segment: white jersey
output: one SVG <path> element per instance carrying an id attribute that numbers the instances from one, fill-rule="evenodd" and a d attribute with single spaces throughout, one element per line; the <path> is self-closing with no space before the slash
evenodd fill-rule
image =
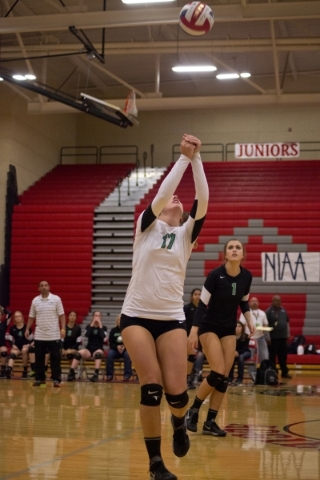
<path id="1" fill-rule="evenodd" d="M 133 251 L 133 267 L 131 279 L 121 313 L 133 317 L 150 318 L 156 320 L 186 320 L 183 308 L 183 293 L 186 268 L 193 246 L 190 240 L 195 221 L 191 216 L 183 226 L 172 227 L 157 218 L 144 232 L 141 232 L 141 214 L 138 221 Z"/>

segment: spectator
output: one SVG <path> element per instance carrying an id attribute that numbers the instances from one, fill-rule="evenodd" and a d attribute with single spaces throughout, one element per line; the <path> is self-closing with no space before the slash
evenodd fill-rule
<path id="1" fill-rule="evenodd" d="M 193 324 L 194 314 L 199 302 L 201 293 L 201 289 L 196 288 L 191 291 L 190 302 L 184 306 L 184 311 L 186 319 L 187 337 L 191 330 Z M 187 375 L 187 389 L 195 389 L 196 387 L 193 381 L 193 373 L 194 365 L 196 357 L 196 352 L 193 348 L 188 345 L 188 349 L 187 354 L 188 352 Z"/>
<path id="2" fill-rule="evenodd" d="M 281 305 L 281 298 L 279 295 L 275 295 L 272 300 L 272 305 L 267 309 L 266 314 L 268 320 L 269 326 L 273 328 L 273 329 L 270 333 L 271 342 L 269 346 L 269 358 L 274 365 L 276 365 L 276 357 L 280 366 L 282 379 L 283 378 L 291 379 L 292 378 L 289 374 L 289 370 L 287 366 L 287 343 L 290 336 L 289 319 L 287 312 Z"/>
<path id="3" fill-rule="evenodd" d="M 34 298 L 31 305 L 27 326 L 25 333 L 26 338 L 29 338 L 29 332 L 30 328 L 36 319 L 36 324 L 34 337 L 35 359 L 35 381 L 32 386 L 46 387 L 45 362 L 46 353 L 50 353 L 50 362 L 53 384 L 54 387 L 60 387 L 61 379 L 61 338 L 65 338 L 65 316 L 62 302 L 59 296 L 50 293 L 50 286 L 48 282 L 44 280 L 39 282 L 40 295 Z"/>
<path id="4" fill-rule="evenodd" d="M 8 310 L 1 306 L 0 307 L 0 351 L 1 361 L 0 378 L 5 378 L 6 376 L 6 367 L 8 352 L 6 344 L 6 331 L 9 324 L 12 313 Z"/>
<path id="5" fill-rule="evenodd" d="M 87 347 L 79 350 L 74 356 L 68 376 L 66 381 L 72 381 L 76 379 L 75 375 L 75 371 L 81 359 L 88 360 L 93 358 L 95 362 L 95 370 L 93 375 L 88 379 L 92 382 L 97 382 L 99 378 L 99 373 L 102 359 L 104 356 L 104 351 L 103 347 L 107 337 L 107 328 L 102 325 L 102 316 L 99 311 L 95 311 L 93 314 L 92 320 L 90 324 L 86 326 L 85 335 L 88 339 Z"/>
<path id="6" fill-rule="evenodd" d="M 258 359 L 260 364 L 264 359 L 269 359 L 268 343 L 270 343 L 270 337 L 269 332 L 264 332 L 256 328 L 255 334 L 251 337 L 257 341 L 258 353 Z M 269 325 L 267 317 L 263 310 L 259 309 L 259 302 L 256 297 L 252 297 L 249 301 L 250 310 L 252 319 L 256 327 L 268 327 Z M 242 313 L 239 319 L 241 323 L 245 324 L 245 332 L 249 335 L 249 330 L 246 325 L 246 321 Z"/>
<path id="7" fill-rule="evenodd" d="M 116 359 L 123 358 L 124 362 L 124 381 L 129 381 L 132 375 L 132 365 L 130 357 L 123 343 L 123 342 L 120 330 L 120 324 L 121 314 L 119 314 L 116 319 L 116 326 L 111 329 L 109 337 L 109 349 L 106 361 L 106 367 L 107 381 L 112 381 L 114 374 L 114 362 Z"/>
<path id="8" fill-rule="evenodd" d="M 18 357 L 22 356 L 23 368 L 22 379 L 27 379 L 28 375 L 27 370 L 28 370 L 29 352 L 30 341 L 32 340 L 34 334 L 29 334 L 29 338 L 26 338 L 25 333 L 27 327 L 24 321 L 23 315 L 20 311 L 16 311 L 13 316 L 14 324 L 10 329 L 9 333 L 11 338 L 10 339 L 13 343 L 9 357 L 6 373 L 7 378 L 10 379 L 12 375 L 13 365 L 14 367 L 14 362 Z"/>
<path id="9" fill-rule="evenodd" d="M 79 346 L 82 340 L 81 331 L 80 326 L 76 324 L 77 315 L 75 311 L 71 311 L 68 315 L 68 321 L 66 325 L 66 333 L 65 337 L 62 342 L 62 356 L 70 360 L 73 360 L 75 354 L 78 352 Z"/>
<path id="10" fill-rule="evenodd" d="M 251 353 L 249 347 L 249 337 L 245 331 L 245 325 L 241 321 L 237 321 L 236 330 L 236 344 L 235 359 L 230 371 L 228 380 L 229 384 L 232 384 L 237 386 L 242 385 L 243 381 L 244 373 L 244 366 L 245 360 L 251 358 Z M 233 381 L 234 372 L 234 368 L 237 363 L 238 369 L 237 380 Z"/>

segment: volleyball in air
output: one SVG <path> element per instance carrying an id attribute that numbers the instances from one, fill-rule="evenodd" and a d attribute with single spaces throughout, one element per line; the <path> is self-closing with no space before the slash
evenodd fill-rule
<path id="1" fill-rule="evenodd" d="M 209 32 L 212 27 L 214 22 L 214 18 L 213 13 L 210 7 L 204 3 L 196 1 L 194 1 L 185 5 L 180 12 L 180 18 L 179 23 L 182 29 L 187 33 L 194 36 L 200 36 L 205 34 Z"/>

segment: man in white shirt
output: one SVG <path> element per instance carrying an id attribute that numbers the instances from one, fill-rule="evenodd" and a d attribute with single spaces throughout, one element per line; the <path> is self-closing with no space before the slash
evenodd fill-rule
<path id="1" fill-rule="evenodd" d="M 29 334 L 29 329 L 36 318 L 35 339 L 35 381 L 33 385 L 42 387 L 46 387 L 45 376 L 45 357 L 46 353 L 50 353 L 50 361 L 53 383 L 54 387 L 59 387 L 61 380 L 61 338 L 65 338 L 65 327 L 66 321 L 63 306 L 60 297 L 50 293 L 50 287 L 48 282 L 44 280 L 39 283 L 40 295 L 34 298 L 31 305 L 25 336 L 28 338 Z"/>
<path id="2" fill-rule="evenodd" d="M 265 312 L 259 309 L 259 302 L 256 297 L 252 297 L 249 301 L 250 311 L 253 322 L 256 328 L 255 334 L 251 337 L 257 341 L 258 353 L 258 358 L 260 363 L 265 359 L 269 359 L 269 354 L 267 342 L 271 340 L 268 332 L 261 331 L 256 327 L 268 327 L 269 325 Z M 239 319 L 241 323 L 246 324 L 243 314 L 241 314 Z M 247 326 L 245 330 L 247 334 L 249 334 L 249 330 Z"/>

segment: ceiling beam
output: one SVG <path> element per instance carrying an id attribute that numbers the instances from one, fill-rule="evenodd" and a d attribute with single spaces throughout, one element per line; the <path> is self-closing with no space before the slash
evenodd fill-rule
<path id="1" fill-rule="evenodd" d="M 148 25 L 178 24 L 180 8 L 173 7 L 169 8 L 127 9 L 116 11 L 104 11 L 80 13 L 59 13 L 52 15 L 38 15 L 7 18 L 0 18 L 0 34 L 46 31 L 55 31 L 68 30 L 72 24 L 79 29 L 114 28 L 118 28 Z M 320 18 L 320 1 L 302 1 L 296 2 L 257 4 L 237 5 L 217 5 L 214 7 L 215 23 L 270 20 L 288 20 L 314 18 Z"/>

